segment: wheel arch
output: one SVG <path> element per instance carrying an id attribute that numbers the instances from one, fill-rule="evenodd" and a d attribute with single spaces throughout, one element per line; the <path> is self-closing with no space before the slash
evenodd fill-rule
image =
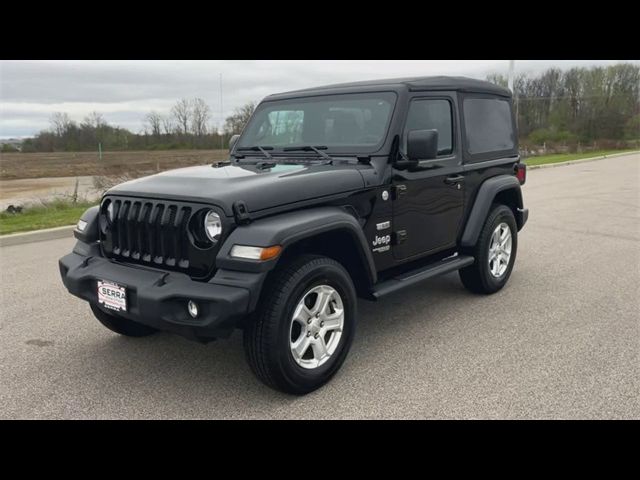
<path id="1" fill-rule="evenodd" d="M 310 209 L 300 210 L 258 220 L 249 224 L 237 227 L 226 240 L 216 258 L 216 267 L 230 270 L 264 272 L 266 278 L 276 266 L 298 254 L 305 253 L 324 255 L 341 263 L 349 273 L 359 294 L 367 291 L 377 280 L 375 265 L 360 223 L 352 214 L 340 207 L 320 207 Z M 275 259 L 263 262 L 233 258 L 229 255 L 234 244 L 268 247 L 274 245 L 282 245 L 283 252 Z"/>
<path id="2" fill-rule="evenodd" d="M 483 182 L 480 186 L 460 241 L 461 247 L 471 247 L 475 245 L 483 225 L 491 209 L 492 204 L 499 203 L 507 206 L 513 211 L 519 231 L 524 224 L 525 219 L 521 213 L 523 209 L 523 202 L 521 188 L 520 184 L 516 177 L 511 175 L 500 175 L 491 178 Z"/>

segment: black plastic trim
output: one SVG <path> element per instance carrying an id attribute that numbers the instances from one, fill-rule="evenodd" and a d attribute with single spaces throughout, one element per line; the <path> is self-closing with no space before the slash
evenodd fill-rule
<path id="1" fill-rule="evenodd" d="M 264 247 L 276 245 L 281 245 L 284 251 L 298 241 L 319 234 L 336 230 L 344 230 L 352 236 L 358 250 L 371 284 L 375 283 L 377 279 L 375 264 L 362 229 L 357 219 L 340 207 L 319 207 L 292 212 L 257 220 L 248 225 L 240 225 L 231 233 L 222 246 L 216 258 L 216 268 L 252 272 L 265 272 L 274 268 L 279 257 L 265 262 L 253 260 L 234 258 L 229 255 L 234 244 L 241 245 Z"/>
<path id="2" fill-rule="evenodd" d="M 481 229 L 486 219 L 492 204 L 496 196 L 499 192 L 511 189 L 515 189 L 517 193 L 518 201 L 516 208 L 523 208 L 522 196 L 520 183 L 514 175 L 500 175 L 488 179 L 480 185 L 460 243 L 464 247 L 470 247 L 475 245 Z"/>
<path id="3" fill-rule="evenodd" d="M 78 230 L 77 225 L 73 232 L 75 238 L 86 243 L 95 242 L 98 238 L 99 233 L 98 228 L 100 206 L 93 206 L 85 211 L 79 219 L 87 222 L 87 226 L 83 232 Z"/>
<path id="4" fill-rule="evenodd" d="M 255 305 L 263 279 L 261 274 L 245 275 L 242 279 L 243 286 L 231 279 L 225 282 L 224 273 L 218 275 L 210 282 L 200 282 L 192 280 L 188 275 L 178 272 L 167 272 L 141 267 L 125 266 L 99 256 L 85 256 L 74 252 L 85 250 L 89 253 L 93 248 L 85 243 L 82 248 L 75 247 L 73 252 L 58 260 L 63 283 L 70 293 L 93 304 L 98 305 L 96 281 L 101 280 L 110 280 L 127 287 L 128 312 L 118 312 L 117 315 L 163 330 L 172 332 L 194 340 L 204 341 L 229 336 L 239 321 L 250 313 L 250 305 Z M 196 301 L 200 307 L 201 315 L 195 319 L 189 316 L 187 309 L 188 299 Z M 252 286 L 258 290 L 252 291 L 248 286 Z"/>
<path id="5" fill-rule="evenodd" d="M 474 262 L 474 257 L 463 255 L 449 258 L 417 269 L 405 272 L 402 274 L 382 282 L 377 285 L 372 289 L 371 294 L 373 299 L 377 299 L 413 285 L 433 277 L 455 271 L 470 265 Z"/>

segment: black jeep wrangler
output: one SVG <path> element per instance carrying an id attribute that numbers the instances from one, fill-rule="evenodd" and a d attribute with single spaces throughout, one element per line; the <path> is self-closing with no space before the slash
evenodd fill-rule
<path id="1" fill-rule="evenodd" d="M 519 162 L 516 130 L 510 91 L 486 82 L 463 78 L 427 77 L 334 85 L 269 96 L 260 103 L 241 135 L 232 137 L 229 160 L 218 164 L 179 169 L 127 182 L 108 190 L 99 205 L 85 211 L 74 232 L 77 242 L 72 252 L 58 261 L 64 286 L 73 294 L 89 302 L 95 317 L 109 329 L 127 336 L 145 336 L 162 329 L 204 342 L 227 336 L 236 328 L 242 329 L 247 360 L 257 377 L 272 388 L 296 394 L 308 393 L 327 382 L 343 363 L 355 335 L 357 297 L 373 301 L 428 278 L 458 270 L 463 285 L 472 292 L 488 294 L 503 288 L 513 269 L 517 248 L 517 235 L 528 219 L 520 191 L 526 176 L 525 165 Z"/>

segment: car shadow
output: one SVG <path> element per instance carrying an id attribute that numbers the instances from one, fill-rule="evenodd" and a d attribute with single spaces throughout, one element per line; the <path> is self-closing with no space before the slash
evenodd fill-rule
<path id="1" fill-rule="evenodd" d="M 378 354 L 397 344 L 395 340 L 411 331 L 429 329 L 431 323 L 439 319 L 439 309 L 451 302 L 468 302 L 475 297 L 464 290 L 456 274 L 450 274 L 397 292 L 377 302 L 359 301 L 358 331 L 345 365 L 328 385 L 304 397 L 286 395 L 266 387 L 253 376 L 245 360 L 240 331 L 235 331 L 229 339 L 202 344 L 184 339 L 178 336 L 161 332 L 146 338 L 128 338 L 106 333 L 85 348 L 91 349 L 91 358 L 101 360 L 93 366 L 93 374 L 110 383 L 116 380 L 135 397 L 136 390 L 153 391 L 165 398 L 169 404 L 176 402 L 176 398 L 186 399 L 181 416 L 189 416 L 190 404 L 195 410 L 204 403 L 210 405 L 212 416 L 227 411 L 228 401 L 233 401 L 234 411 L 250 410 L 255 416 L 270 417 L 274 407 L 282 407 L 317 396 L 329 395 L 324 390 L 340 388 L 340 382 L 350 382 L 349 378 L 371 370 L 371 362 Z"/>

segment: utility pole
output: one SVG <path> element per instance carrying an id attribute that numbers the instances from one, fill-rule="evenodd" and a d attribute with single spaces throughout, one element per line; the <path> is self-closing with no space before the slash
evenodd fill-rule
<path id="1" fill-rule="evenodd" d="M 514 90 L 514 78 L 515 60 L 509 60 L 508 87 L 510 91 L 511 91 L 514 99 L 515 107 L 516 123 L 516 127 L 518 127 L 518 98 L 516 93 Z"/>
<path id="2" fill-rule="evenodd" d="M 514 67 L 515 61 L 510 59 L 509 64 L 508 83 L 508 87 L 512 92 L 513 94 L 513 86 L 514 78 L 513 80 L 514 72 Z"/>
<path id="3" fill-rule="evenodd" d="M 220 128 L 221 150 L 224 150 L 224 124 L 223 103 L 222 80 L 222 73 L 220 73 Z"/>

